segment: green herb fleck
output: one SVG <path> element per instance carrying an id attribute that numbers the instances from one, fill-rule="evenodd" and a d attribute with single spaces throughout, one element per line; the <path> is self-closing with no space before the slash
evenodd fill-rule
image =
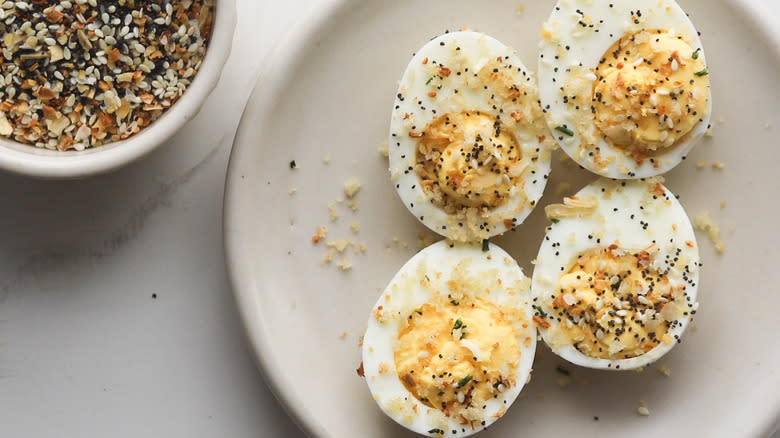
<path id="1" fill-rule="evenodd" d="M 471 381 L 473 377 L 470 375 L 468 375 L 462 379 L 458 382 L 456 386 L 459 388 L 463 387 Z"/>
<path id="2" fill-rule="evenodd" d="M 453 331 L 458 329 L 464 326 L 461 320 L 459 319 L 457 319 L 454 324 L 452 331 L 453 329 Z"/>
<path id="3" fill-rule="evenodd" d="M 431 76 L 426 82 L 425 85 L 427 85 L 433 80 L 435 76 Z"/>
<path id="4" fill-rule="evenodd" d="M 444 391 L 441 391 L 436 395 L 441 396 L 444 394 Z"/>
<path id="5" fill-rule="evenodd" d="M 290 161 L 289 165 L 290 169 L 294 169 L 298 166 L 297 165 L 295 160 L 291 160 L 293 161 Z"/>
<path id="6" fill-rule="evenodd" d="M 465 331 L 461 331 L 461 335 L 460 335 L 459 339 L 463 339 L 464 338 L 466 334 Z M 463 324 L 462 329 L 464 329 L 468 326 L 464 325 Z"/>
<path id="7" fill-rule="evenodd" d="M 534 308 L 539 314 L 542 318 L 546 318 L 547 316 L 546 312 L 543 310 L 541 306 L 537 305 L 534 306 Z"/>
<path id="8" fill-rule="evenodd" d="M 419 310 L 414 311 L 419 315 L 420 315 L 424 314 Z"/>
<path id="9" fill-rule="evenodd" d="M 699 54 L 698 56 L 699 49 L 698 49 L 694 51 L 691 56 L 692 59 L 698 59 Z"/>
<path id="10" fill-rule="evenodd" d="M 425 279 L 429 282 L 431 281 L 427 274 L 425 275 Z"/>
<path id="11" fill-rule="evenodd" d="M 552 218 L 551 221 L 552 223 L 556 224 L 560 222 L 560 220 L 556 218 Z"/>
<path id="12" fill-rule="evenodd" d="M 574 134 L 574 132 L 570 129 L 565 126 L 558 126 L 554 128 L 555 130 L 560 132 L 568 136 L 573 136 Z"/>
<path id="13" fill-rule="evenodd" d="M 485 252 L 489 251 L 489 240 L 487 239 L 483 239 L 482 244 L 482 251 Z"/>
<path id="14" fill-rule="evenodd" d="M 559 365 L 556 367 L 556 371 L 561 374 L 568 376 L 570 375 L 570 371 L 565 368 L 561 365 Z"/>
<path id="15" fill-rule="evenodd" d="M 444 431 L 438 428 L 433 428 L 428 431 L 429 434 L 438 434 L 443 435 L 444 433 Z"/>
<path id="16" fill-rule="evenodd" d="M 705 68 L 702 70 L 694 73 L 694 75 L 699 77 L 703 76 L 708 75 L 708 71 L 707 68 Z"/>
<path id="17" fill-rule="evenodd" d="M 458 307 L 459 303 L 458 301 L 453 299 L 453 300 L 450 301 L 451 304 Z"/>

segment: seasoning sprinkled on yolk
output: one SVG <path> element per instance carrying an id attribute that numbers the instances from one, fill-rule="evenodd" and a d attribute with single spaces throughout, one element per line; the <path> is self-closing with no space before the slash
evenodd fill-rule
<path id="1" fill-rule="evenodd" d="M 424 129 L 425 135 L 419 140 L 417 148 L 418 160 L 418 169 L 423 185 L 437 185 L 443 194 L 445 204 L 452 204 L 470 207 L 495 207 L 502 204 L 508 198 L 516 180 L 524 169 L 520 162 L 520 149 L 514 136 L 509 128 L 501 121 L 479 112 L 460 112 L 442 115 L 436 118 Z"/>
<path id="2" fill-rule="evenodd" d="M 555 297 L 550 304 L 558 315 L 567 317 L 574 324 L 560 324 L 556 329 L 581 352 L 590 357 L 608 359 L 625 359 L 639 356 L 652 349 L 661 343 L 672 341 L 668 331 L 680 316 L 685 305 L 685 300 L 682 286 L 674 289 L 666 276 L 652 267 L 650 249 L 632 255 L 613 247 L 591 250 L 579 256 L 574 265 L 559 278 Z"/>
<path id="3" fill-rule="evenodd" d="M 638 162 L 660 151 L 670 148 L 686 137 L 706 113 L 709 81 L 702 58 L 681 37 L 670 35 L 667 31 L 650 30 L 626 35 L 611 46 L 605 54 L 596 70 L 597 80 L 594 85 L 593 98 L 595 113 L 595 123 L 607 141 L 623 149 Z"/>
<path id="4" fill-rule="evenodd" d="M 480 299 L 453 301 L 441 297 L 420 307 L 410 315 L 407 326 L 399 333 L 399 344 L 394 355 L 397 373 L 406 388 L 421 402 L 431 407 L 442 410 L 446 415 L 465 419 L 478 418 L 469 410 L 480 409 L 485 401 L 515 384 L 514 375 L 508 371 L 516 369 L 520 356 L 520 347 L 512 325 L 507 316 L 491 303 Z"/>

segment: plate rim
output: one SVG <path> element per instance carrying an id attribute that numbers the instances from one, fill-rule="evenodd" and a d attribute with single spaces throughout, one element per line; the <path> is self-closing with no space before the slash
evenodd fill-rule
<path id="1" fill-rule="evenodd" d="M 281 87 L 302 53 L 311 41 L 311 37 L 325 28 L 331 20 L 349 6 L 361 0 L 315 0 L 315 4 L 304 14 L 276 44 L 267 57 L 265 66 L 258 76 L 243 111 L 232 146 L 227 167 L 223 201 L 223 241 L 227 273 L 246 338 L 252 350 L 252 355 L 265 382 L 286 413 L 305 435 L 312 437 L 324 437 L 329 435 L 327 430 L 318 419 L 305 412 L 306 401 L 294 397 L 284 389 L 288 380 L 281 372 L 275 357 L 268 353 L 273 350 L 263 326 L 263 321 L 256 317 L 254 292 L 243 273 L 252 269 L 237 251 L 241 243 L 241 236 L 234 227 L 238 208 L 234 200 L 235 194 L 241 184 L 240 169 L 245 148 L 240 145 L 245 131 L 241 128 L 249 124 L 247 108 L 255 106 L 262 121 L 281 92 Z M 764 3 L 756 3 L 750 0 L 725 0 L 741 12 L 743 18 L 752 24 L 759 38 L 771 45 L 780 60 L 780 28 L 774 30 L 771 18 L 775 16 Z M 780 429 L 780 391 L 774 405 L 775 414 L 766 416 L 754 430 L 769 436 Z M 686 0 L 677 0 L 684 4 Z"/>

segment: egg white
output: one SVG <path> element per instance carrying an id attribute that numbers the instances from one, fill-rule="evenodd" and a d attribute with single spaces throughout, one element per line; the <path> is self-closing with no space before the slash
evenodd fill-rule
<path id="1" fill-rule="evenodd" d="M 446 212 L 434 205 L 423 190 L 415 170 L 417 138 L 409 135 L 421 130 L 438 116 L 451 112 L 478 111 L 491 117 L 509 118 L 511 110 L 503 111 L 510 103 L 486 94 L 481 86 L 475 89 L 470 86 L 476 79 L 473 74 L 490 60 L 502 58 L 501 64 L 517 84 L 522 84 L 530 89 L 526 104 L 538 106 L 536 82 L 532 75 L 525 67 L 514 50 L 488 35 L 470 31 L 447 33 L 431 40 L 418 51 L 408 65 L 400 82 L 392 113 L 388 149 L 391 180 L 404 204 L 415 217 L 434 232 L 456 241 L 475 241 L 502 233 L 522 223 L 542 196 L 550 170 L 550 156 L 555 144 L 541 119 L 533 126 L 521 122 L 513 133 L 519 144 L 522 156 L 529 159 L 529 165 L 520 176 L 524 184 L 503 204 L 492 209 L 489 218 L 484 218 L 484 235 L 475 236 L 449 217 Z M 447 78 L 436 74 L 437 66 L 447 66 L 453 71 Z M 431 91 L 436 91 L 436 97 L 428 96 Z"/>
<path id="2" fill-rule="evenodd" d="M 539 93 L 549 127 L 563 150 L 582 167 L 602 176 L 621 179 L 642 178 L 663 174 L 679 164 L 708 129 L 712 110 L 712 100 L 708 87 L 707 110 L 691 131 L 688 138 L 656 156 L 652 160 L 646 159 L 639 164 L 620 149 L 598 137 L 595 147 L 586 147 L 578 128 L 575 106 L 590 109 L 590 102 L 563 102 L 560 87 L 580 78 L 595 82 L 595 75 L 586 73 L 597 67 L 605 52 L 618 40 L 626 34 L 646 29 L 662 29 L 679 36 L 694 50 L 698 50 L 698 57 L 706 66 L 706 59 L 698 32 L 687 15 L 674 0 L 616 0 L 606 1 L 578 0 L 561 0 L 555 6 L 549 18 L 543 25 L 543 33 L 549 32 L 550 37 L 541 40 L 538 68 Z M 560 126 L 565 126 L 573 131 L 573 135 L 569 136 L 554 130 Z M 607 166 L 601 166 L 596 163 L 599 158 L 604 161 L 612 160 Z M 591 24 L 583 25 L 583 14 L 590 19 Z M 600 156 L 591 154 L 595 148 L 599 149 Z"/>
<path id="3" fill-rule="evenodd" d="M 664 187 L 662 196 L 651 195 L 656 182 L 644 180 L 616 181 L 601 178 L 580 190 L 575 196 L 580 199 L 595 197 L 599 202 L 592 214 L 574 218 L 562 218 L 549 227 L 536 259 L 532 283 L 532 292 L 536 317 L 544 319 L 551 326 L 547 329 L 539 327 L 542 337 L 553 352 L 576 365 L 598 369 L 627 370 L 643 367 L 657 360 L 671 350 L 677 342 L 667 344 L 662 342 L 648 352 L 632 358 L 615 360 L 595 358 L 583 354 L 568 341 L 551 338 L 551 329 L 566 321 L 558 321 L 558 315 L 546 300 L 555 294 L 559 277 L 575 263 L 579 255 L 593 248 L 605 248 L 617 241 L 621 250 L 637 253 L 655 243 L 658 249 L 651 262 L 654 268 L 668 271 L 667 277 L 672 285 L 684 285 L 688 301 L 687 315 L 681 317 L 668 333 L 678 341 L 699 305 L 696 301 L 700 264 L 698 246 L 691 223 L 682 206 L 673 194 Z"/>
<path id="4" fill-rule="evenodd" d="M 447 436 L 468 436 L 490 426 L 508 409 L 530 378 L 536 343 L 536 330 L 531 322 L 532 318 L 529 281 L 515 261 L 497 245 L 491 244 L 486 252 L 480 245 L 457 244 L 441 241 L 422 250 L 409 260 L 396 274 L 373 308 L 363 338 L 362 355 L 364 376 L 373 397 L 383 412 L 399 424 L 415 432 L 430 436 L 439 436 L 428 432 L 433 429 L 442 429 Z M 448 418 L 439 410 L 426 406 L 408 391 L 398 376 L 394 359 L 394 348 L 398 342 L 398 337 L 409 315 L 438 294 L 447 295 L 454 268 L 462 261 L 470 259 L 469 276 L 481 277 L 490 293 L 479 291 L 474 295 L 502 309 L 521 309 L 523 319 L 511 321 L 521 347 L 520 359 L 514 373 L 515 385 L 507 388 L 497 397 L 486 401 L 484 409 L 484 424 L 474 429 L 467 425 L 463 425 L 455 418 Z"/>

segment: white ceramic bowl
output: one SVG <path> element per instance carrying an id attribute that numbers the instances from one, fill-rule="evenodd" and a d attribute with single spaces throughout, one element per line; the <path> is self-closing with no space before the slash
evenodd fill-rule
<path id="1" fill-rule="evenodd" d="M 39 178 L 56 179 L 66 179 L 81 178 L 114 170 L 132 162 L 147 154 L 164 143 L 178 131 L 184 124 L 195 116 L 220 79 L 221 73 L 231 50 L 236 21 L 235 0 L 215 0 L 215 20 L 212 35 L 206 55 L 197 74 L 180 99 L 157 120 L 128 139 L 81 151 L 54 151 L 16 142 L 0 136 L 0 169 L 15 173 Z"/>

